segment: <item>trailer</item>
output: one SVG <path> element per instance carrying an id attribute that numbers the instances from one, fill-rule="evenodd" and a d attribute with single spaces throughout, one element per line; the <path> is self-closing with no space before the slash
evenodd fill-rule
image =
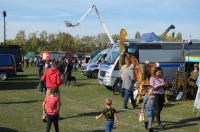
<path id="1" fill-rule="evenodd" d="M 173 84 L 175 79 L 176 79 L 178 71 L 187 72 L 187 73 L 191 71 L 194 63 L 195 62 L 189 61 L 188 62 L 188 58 L 190 58 L 190 61 L 192 56 L 197 58 L 200 57 L 200 43 L 192 43 L 192 46 L 188 43 L 184 42 L 185 43 L 177 42 L 134 42 L 129 41 L 125 46 L 125 52 L 130 54 L 134 56 L 137 60 L 141 68 L 145 66 L 147 62 L 156 63 L 163 69 L 163 73 L 165 80 L 168 84 Z M 101 65 L 100 71 L 99 74 L 99 79 L 101 83 L 107 87 L 111 87 L 115 90 L 115 87 L 119 86 L 120 81 L 119 78 L 119 72 L 120 68 L 119 63 L 120 56 L 118 56 L 118 57 L 114 63 L 107 64 Z M 144 76 L 143 74 L 143 78 L 145 78 Z"/>
<path id="2" fill-rule="evenodd" d="M 60 58 L 64 58 L 64 57 L 69 59 L 73 59 L 74 57 L 74 53 L 70 52 L 71 51 L 66 52 L 58 51 L 42 51 L 40 54 L 40 58 L 41 56 L 42 60 L 47 60 L 45 61 L 51 60 L 55 59 L 53 60 L 59 60 Z"/>

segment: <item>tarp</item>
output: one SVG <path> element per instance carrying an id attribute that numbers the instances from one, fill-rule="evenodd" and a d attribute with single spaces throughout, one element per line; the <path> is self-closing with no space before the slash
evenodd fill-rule
<path id="1" fill-rule="evenodd" d="M 144 33 L 141 37 L 141 41 L 144 42 L 151 42 L 160 41 L 160 38 L 153 32 L 149 33 Z"/>
<path id="2" fill-rule="evenodd" d="M 35 57 L 35 56 L 32 52 L 28 52 L 25 56 L 30 57 Z"/>

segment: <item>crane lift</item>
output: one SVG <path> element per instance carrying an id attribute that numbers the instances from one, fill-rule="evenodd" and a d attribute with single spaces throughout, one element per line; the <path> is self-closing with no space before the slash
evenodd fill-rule
<path id="1" fill-rule="evenodd" d="M 164 38 L 171 29 L 175 29 L 175 26 L 173 25 L 171 25 L 161 34 L 160 39 L 163 40 Z M 175 33 L 173 31 L 172 35 L 174 38 Z"/>
<path id="2" fill-rule="evenodd" d="M 101 23 L 103 28 L 109 39 L 111 44 L 114 45 L 115 45 L 115 43 L 106 25 L 104 22 L 103 17 L 101 16 L 99 11 L 95 5 L 92 5 L 80 19 L 77 23 L 73 24 L 72 22 L 67 20 L 66 22 L 65 20 L 65 25 L 68 27 L 75 27 L 79 26 L 82 21 L 94 10 L 96 13 L 100 22 Z"/>

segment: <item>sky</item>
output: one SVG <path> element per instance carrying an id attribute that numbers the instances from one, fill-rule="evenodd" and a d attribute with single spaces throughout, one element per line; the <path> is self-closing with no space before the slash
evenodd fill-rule
<path id="1" fill-rule="evenodd" d="M 4 10 L 7 11 L 6 23 L 6 29 L 7 39 L 14 39 L 18 31 L 23 30 L 25 31 L 27 35 L 32 32 L 40 32 L 44 30 L 49 33 L 53 33 L 64 32 L 69 33 L 75 36 L 79 35 L 80 37 L 88 35 L 96 35 L 99 33 L 103 33 L 104 31 L 94 11 L 77 27 L 73 28 L 67 28 L 64 23 L 67 20 L 74 22 L 78 21 L 91 5 L 95 4 L 98 9 L 103 17 L 106 24 L 111 34 L 119 34 L 121 28 L 125 28 L 127 30 L 128 36 L 127 38 L 134 38 L 136 30 L 142 33 L 154 32 L 158 35 L 162 33 L 172 24 L 176 26 L 175 32 L 181 32 L 184 39 L 189 39 L 190 34 L 193 39 L 200 39 L 200 0 L 0 0 L 0 10 L 1 14 L 0 21 L 0 42 L 3 41 L 3 17 L 2 13 Z"/>

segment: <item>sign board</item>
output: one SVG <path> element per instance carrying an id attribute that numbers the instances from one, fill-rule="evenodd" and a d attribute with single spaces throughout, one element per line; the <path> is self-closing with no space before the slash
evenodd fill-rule
<path id="1" fill-rule="evenodd" d="M 185 62 L 200 62 L 200 56 L 185 56 Z"/>

